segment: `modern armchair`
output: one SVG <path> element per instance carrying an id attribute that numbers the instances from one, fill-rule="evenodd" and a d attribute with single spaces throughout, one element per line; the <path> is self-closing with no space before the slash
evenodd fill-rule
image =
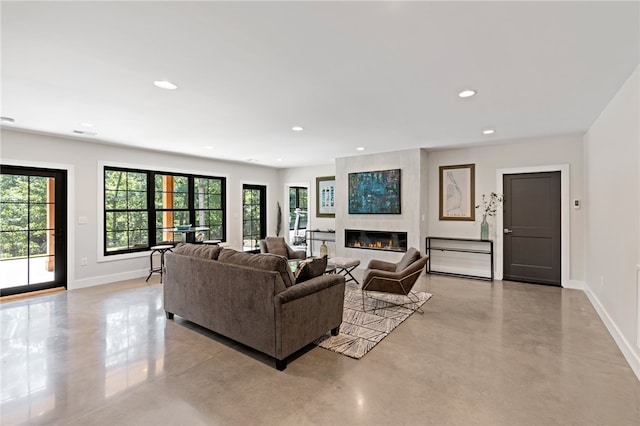
<path id="1" fill-rule="evenodd" d="M 394 306 L 404 306 L 420 313 L 424 313 L 417 303 L 419 299 L 411 291 L 426 264 L 428 257 L 422 256 L 418 250 L 414 248 L 409 248 L 401 260 L 397 263 L 393 263 L 374 259 L 370 261 L 364 274 L 363 284 L 362 288 L 363 292 L 363 310 L 365 307 L 365 292 L 378 292 L 395 294 L 404 296 L 409 300 L 405 303 L 396 303 L 385 301 Z"/>
<path id="2" fill-rule="evenodd" d="M 283 237 L 267 237 L 260 241 L 260 249 L 261 253 L 270 253 L 279 255 L 287 257 L 289 259 L 306 259 L 306 251 L 302 250 L 293 250 L 285 241 Z"/>

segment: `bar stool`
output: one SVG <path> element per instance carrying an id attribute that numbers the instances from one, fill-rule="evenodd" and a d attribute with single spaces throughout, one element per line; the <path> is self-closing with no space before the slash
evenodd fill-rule
<path id="1" fill-rule="evenodd" d="M 162 277 L 164 270 L 164 257 L 166 252 L 172 251 L 173 247 L 172 245 L 157 245 L 150 248 L 152 250 L 150 254 L 150 268 L 148 277 L 146 279 L 147 283 L 152 273 L 159 273 L 161 278 L 160 283 L 162 283 Z M 160 266 L 154 268 L 153 261 L 153 255 L 156 253 L 160 253 Z"/>

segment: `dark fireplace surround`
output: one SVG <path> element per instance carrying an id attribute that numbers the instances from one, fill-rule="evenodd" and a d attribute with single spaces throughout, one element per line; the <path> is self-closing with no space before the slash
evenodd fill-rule
<path id="1" fill-rule="evenodd" d="M 407 233 L 394 231 L 373 231 L 363 230 L 345 229 L 345 247 L 352 248 L 378 250 L 400 252 L 407 252 Z"/>

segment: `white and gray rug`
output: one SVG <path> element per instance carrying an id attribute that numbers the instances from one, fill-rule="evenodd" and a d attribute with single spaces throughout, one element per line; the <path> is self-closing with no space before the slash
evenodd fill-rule
<path id="1" fill-rule="evenodd" d="M 386 302 L 403 303 L 407 301 L 407 297 L 390 294 L 378 293 L 372 293 L 365 295 L 365 309 L 363 310 L 362 292 L 359 286 L 353 283 L 347 283 L 345 290 L 345 298 L 343 312 L 343 320 L 338 337 L 327 335 L 314 342 L 319 346 L 356 359 L 360 359 L 377 344 L 381 341 L 394 329 L 409 317 L 414 312 L 406 307 L 389 306 Z M 414 292 L 420 301 L 416 304 L 421 306 L 432 297 L 432 294 L 423 292 Z M 380 308 L 370 312 L 364 312 L 374 308 Z"/>

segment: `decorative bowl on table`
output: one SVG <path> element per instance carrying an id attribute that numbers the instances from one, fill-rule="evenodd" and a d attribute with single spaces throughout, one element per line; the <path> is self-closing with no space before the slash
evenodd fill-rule
<path id="1" fill-rule="evenodd" d="M 191 228 L 191 224 L 187 224 L 189 225 L 178 225 L 176 226 L 177 230 L 181 231 L 185 231 L 190 229 Z"/>

